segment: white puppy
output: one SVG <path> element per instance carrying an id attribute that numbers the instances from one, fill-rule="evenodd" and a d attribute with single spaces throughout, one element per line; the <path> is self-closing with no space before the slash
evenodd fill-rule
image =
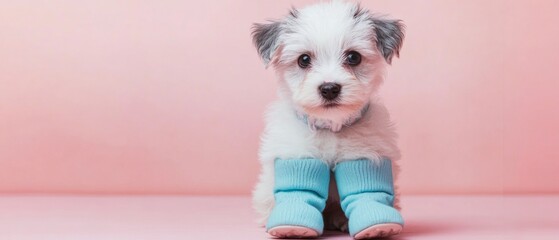
<path id="1" fill-rule="evenodd" d="M 253 41 L 266 66 L 271 65 L 275 68 L 279 79 L 278 100 L 269 107 L 266 118 L 266 127 L 262 139 L 260 154 L 262 172 L 253 193 L 254 208 L 260 215 L 262 225 L 266 222 L 274 206 L 274 159 L 306 158 L 310 157 L 320 159 L 332 167 L 345 160 L 362 159 L 378 160 L 385 156 L 393 161 L 399 160 L 400 155 L 396 142 L 396 135 L 387 110 L 375 95 L 385 77 L 385 71 L 394 56 L 398 56 L 403 40 L 403 26 L 399 20 L 392 20 L 374 15 L 355 4 L 337 1 L 320 3 L 301 9 L 294 9 L 283 19 L 263 24 L 254 24 Z M 327 229 L 347 230 L 347 220 L 340 208 L 340 202 L 334 180 L 331 184 L 326 208 L 323 212 Z M 393 171 L 396 172 L 397 168 L 394 163 Z"/>

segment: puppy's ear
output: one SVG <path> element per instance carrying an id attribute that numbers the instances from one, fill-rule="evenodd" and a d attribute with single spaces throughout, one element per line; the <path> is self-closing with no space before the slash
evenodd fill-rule
<path id="1" fill-rule="evenodd" d="M 281 22 L 277 21 L 273 21 L 265 24 L 254 24 L 252 34 L 253 42 L 264 63 L 267 67 L 272 59 L 279 46 L 279 42 L 278 41 L 282 26 Z"/>
<path id="2" fill-rule="evenodd" d="M 376 36 L 376 44 L 378 49 L 388 63 L 391 64 L 393 56 L 399 57 L 399 52 L 402 46 L 404 38 L 405 32 L 404 34 L 405 27 L 401 20 L 386 19 L 373 16 L 369 16 L 375 32 Z"/>

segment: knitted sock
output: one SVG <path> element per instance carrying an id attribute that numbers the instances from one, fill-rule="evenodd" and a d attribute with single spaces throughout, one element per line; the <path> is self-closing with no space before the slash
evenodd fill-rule
<path id="1" fill-rule="evenodd" d="M 351 236 L 355 236 L 356 234 L 369 227 L 377 224 L 392 223 L 403 225 L 403 219 L 399 212 L 393 207 L 394 193 L 392 174 L 391 161 L 387 159 L 379 161 L 374 161 L 363 159 L 359 160 L 345 161 L 337 164 L 334 170 L 337 185 L 341 201 L 342 208 L 349 221 L 349 229 Z"/>
<path id="2" fill-rule="evenodd" d="M 328 194 L 330 169 L 325 163 L 317 159 L 295 159 L 283 160 L 277 159 L 275 162 L 275 185 L 274 190 L 275 204 L 266 226 L 267 230 L 274 227 L 287 225 L 307 227 L 315 230 L 319 235 L 322 234 L 324 226 L 322 214 Z"/>

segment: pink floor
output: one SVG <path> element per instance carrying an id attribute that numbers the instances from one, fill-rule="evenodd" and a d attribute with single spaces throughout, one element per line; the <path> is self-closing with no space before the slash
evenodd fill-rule
<path id="1" fill-rule="evenodd" d="M 55 239 L 59 240 L 68 239 L 91 240 L 108 239 L 122 240 L 163 239 L 167 240 L 178 239 L 267 239 L 265 232 L 254 223 L 254 215 L 251 209 L 249 197 L 199 197 L 177 196 L 112 196 L 108 197 L 88 196 L 33 196 L 5 195 L 0 197 L 0 240 Z M 402 200 L 406 222 L 403 234 L 392 239 L 440 239 L 449 240 L 472 239 L 480 240 L 489 239 L 559 239 L 559 196 L 404 196 Z M 352 239 L 342 233 L 328 232 L 322 239 Z"/>

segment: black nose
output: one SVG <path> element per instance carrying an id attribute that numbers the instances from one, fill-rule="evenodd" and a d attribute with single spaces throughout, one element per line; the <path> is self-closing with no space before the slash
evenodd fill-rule
<path id="1" fill-rule="evenodd" d="M 322 97 L 327 100 L 332 100 L 338 97 L 338 96 L 341 91 L 341 85 L 334 83 L 324 83 L 319 86 L 319 90 Z"/>

